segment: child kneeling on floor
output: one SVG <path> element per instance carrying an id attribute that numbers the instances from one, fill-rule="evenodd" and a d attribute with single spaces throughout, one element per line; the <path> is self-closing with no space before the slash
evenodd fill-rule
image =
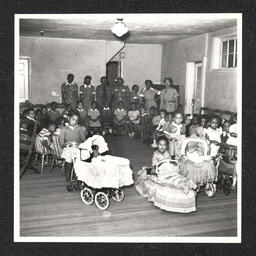
<path id="1" fill-rule="evenodd" d="M 68 192 L 72 192 L 74 189 L 78 191 L 78 186 L 76 185 L 73 187 L 71 179 L 71 175 L 73 166 L 73 155 L 75 152 L 79 144 L 85 141 L 85 134 L 81 126 L 78 125 L 79 116 L 78 113 L 74 112 L 75 113 L 71 113 L 69 120 L 69 124 L 61 129 L 60 138 L 60 144 L 63 149 L 62 156 L 65 160 L 65 173 L 67 185 L 66 186 Z"/>
<path id="2" fill-rule="evenodd" d="M 175 161 L 171 160 L 171 156 L 168 149 L 169 141 L 165 136 L 162 136 L 157 139 L 157 150 L 154 152 L 152 160 L 152 168 L 143 167 L 141 171 L 138 172 L 138 178 L 135 184 L 135 187 L 138 193 L 144 197 L 148 197 L 148 200 L 153 202 L 155 206 L 168 211 L 186 213 L 196 211 L 195 193 L 196 192 L 192 190 L 198 188 L 192 181 L 185 177 L 180 174 L 178 163 Z"/>

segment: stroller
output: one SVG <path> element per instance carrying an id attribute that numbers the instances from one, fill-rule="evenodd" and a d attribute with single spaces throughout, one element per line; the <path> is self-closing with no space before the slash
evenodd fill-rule
<path id="1" fill-rule="evenodd" d="M 216 192 L 216 186 L 215 182 L 217 181 L 218 172 L 218 168 L 220 161 L 219 155 L 214 158 L 210 157 L 209 152 L 209 146 L 206 140 L 199 138 L 190 137 L 184 140 L 181 149 L 181 156 L 179 160 L 180 167 L 181 171 L 181 174 L 190 179 L 198 185 L 198 191 L 203 188 L 208 197 L 213 197 Z"/>
<path id="2" fill-rule="evenodd" d="M 235 192 L 237 180 L 236 170 L 237 156 L 237 146 L 235 146 L 227 144 L 221 144 L 221 148 L 220 153 L 221 154 L 220 161 L 218 169 L 218 184 L 220 189 L 222 188 L 225 195 L 228 196 L 231 192 L 233 189 Z"/>
<path id="3" fill-rule="evenodd" d="M 124 186 L 129 186 L 133 184 L 132 171 L 130 167 L 130 161 L 125 158 L 108 155 L 106 155 L 108 148 L 107 144 L 102 136 L 98 135 L 94 135 L 86 140 L 84 143 L 80 144 L 73 160 L 75 173 L 78 181 L 82 182 L 81 198 L 83 203 L 90 206 L 94 202 L 99 209 L 106 210 L 109 206 L 110 202 L 110 198 L 118 202 L 123 201 L 125 196 L 124 191 Z"/>

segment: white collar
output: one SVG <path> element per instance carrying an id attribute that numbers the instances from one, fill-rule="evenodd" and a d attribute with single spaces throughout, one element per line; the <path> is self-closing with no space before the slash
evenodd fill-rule
<path id="1" fill-rule="evenodd" d="M 146 111 L 143 115 L 142 113 L 141 116 L 146 116 L 147 115 Z"/>
<path id="2" fill-rule="evenodd" d="M 104 107 L 103 110 L 109 110 L 111 108 L 107 107 Z"/>
<path id="3" fill-rule="evenodd" d="M 87 88 L 91 88 L 93 86 L 91 84 L 87 85 L 88 84 L 84 84 L 84 87 Z"/>
<path id="4" fill-rule="evenodd" d="M 35 121 L 35 119 L 30 117 L 31 116 L 27 116 L 27 119 L 34 121 Z"/>
<path id="5" fill-rule="evenodd" d="M 73 130 L 77 127 L 78 127 L 78 125 L 74 126 L 72 126 L 69 124 L 66 126 Z"/>
<path id="6" fill-rule="evenodd" d="M 81 109 L 77 108 L 77 111 L 80 112 L 84 111 L 84 108 Z"/>
<path id="7" fill-rule="evenodd" d="M 28 130 L 22 127 L 20 127 L 20 130 L 24 131 L 28 131 Z"/>
<path id="8" fill-rule="evenodd" d="M 67 82 L 66 81 L 66 85 L 74 85 L 74 82 L 69 83 Z"/>
<path id="9" fill-rule="evenodd" d="M 89 109 L 92 111 L 96 111 L 97 109 L 98 108 L 92 109 L 93 108 Z"/>
<path id="10" fill-rule="evenodd" d="M 120 109 L 121 108 L 116 109 L 119 111 L 124 111 L 124 108 Z"/>

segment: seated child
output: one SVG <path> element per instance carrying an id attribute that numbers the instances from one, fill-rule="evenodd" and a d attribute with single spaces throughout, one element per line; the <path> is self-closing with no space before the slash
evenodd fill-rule
<path id="1" fill-rule="evenodd" d="M 96 133 L 101 133 L 101 121 L 100 123 L 101 114 L 98 108 L 97 107 L 97 103 L 98 102 L 94 101 L 91 103 L 91 107 L 88 111 L 88 116 L 89 122 L 90 132 L 94 133 L 96 130 Z"/>
<path id="2" fill-rule="evenodd" d="M 185 132 L 186 136 L 187 137 L 191 136 L 189 134 L 189 130 L 191 123 L 192 115 L 190 114 L 186 114 L 184 117 L 183 123 L 186 129 L 186 134 Z"/>
<path id="3" fill-rule="evenodd" d="M 189 137 L 194 136 L 198 136 L 198 128 L 200 127 L 199 120 L 199 116 L 197 114 L 193 114 L 193 119 L 192 117 L 191 123 L 189 129 Z"/>
<path id="4" fill-rule="evenodd" d="M 41 125 L 43 128 L 47 127 L 50 121 L 50 119 L 48 113 L 47 108 L 46 106 L 42 106 L 41 109 L 41 116 L 39 121 Z"/>
<path id="5" fill-rule="evenodd" d="M 201 138 L 204 138 L 204 129 L 206 128 L 206 124 L 208 119 L 207 116 L 203 115 L 201 116 L 200 117 L 200 125 L 197 129 L 197 136 Z"/>
<path id="6" fill-rule="evenodd" d="M 140 87 L 136 84 L 135 83 L 132 87 L 132 90 L 130 94 L 130 101 L 131 103 L 135 103 L 137 108 L 139 108 L 140 104 L 139 88 Z"/>
<path id="7" fill-rule="evenodd" d="M 51 137 L 54 133 L 56 129 L 56 125 L 54 122 L 50 122 L 47 127 L 48 128 L 43 128 L 38 134 L 36 137 L 35 144 L 36 152 L 42 154 L 50 154 L 52 149 L 52 139 Z"/>
<path id="8" fill-rule="evenodd" d="M 230 121 L 225 120 L 223 126 L 223 130 L 221 136 L 221 143 L 226 143 L 228 139 L 230 136 L 230 128 L 231 124 Z"/>
<path id="9" fill-rule="evenodd" d="M 168 149 L 168 145 L 169 141 L 165 136 L 160 136 L 157 140 L 157 150 L 154 152 L 152 160 L 152 168 L 148 168 L 144 167 L 138 174 L 138 179 L 136 180 L 135 187 L 138 193 L 143 196 L 148 198 L 149 201 L 153 201 L 154 205 L 162 209 L 169 211 L 186 213 L 196 211 L 195 194 L 193 190 L 197 186 L 190 180 L 180 175 L 178 163 L 170 159 L 172 158 Z M 163 161 L 167 160 L 167 162 Z"/>
<path id="10" fill-rule="evenodd" d="M 162 119 L 159 113 L 159 110 L 156 108 L 155 107 L 151 107 L 150 110 L 150 114 L 152 118 L 152 122 L 153 130 L 155 130 L 158 126 L 160 122 L 161 118 Z"/>
<path id="11" fill-rule="evenodd" d="M 152 132 L 152 121 L 150 117 L 147 113 L 145 107 L 140 107 L 140 121 L 139 125 L 140 135 L 141 140 L 145 141 L 151 134 Z"/>
<path id="12" fill-rule="evenodd" d="M 77 110 L 79 114 L 80 118 L 79 117 L 80 124 L 87 127 L 89 126 L 87 117 L 87 113 L 85 109 L 84 108 L 83 101 L 78 101 L 77 106 Z"/>
<path id="13" fill-rule="evenodd" d="M 108 134 L 112 134 L 112 124 L 113 118 L 111 109 L 107 102 L 104 105 L 103 109 L 102 110 L 102 121 L 103 131 L 103 135 Z"/>
<path id="14" fill-rule="evenodd" d="M 24 121 L 24 119 L 21 119 L 20 122 L 20 148 L 21 150 L 25 150 L 28 151 L 29 149 L 29 147 L 31 143 L 31 138 L 30 136 L 27 128 L 28 126 L 27 122 Z"/>
<path id="15" fill-rule="evenodd" d="M 69 116 L 72 110 L 72 108 L 71 104 L 67 104 L 65 105 L 65 109 L 62 113 L 61 116 L 67 119 L 68 119 Z"/>
<path id="16" fill-rule="evenodd" d="M 138 131 L 140 120 L 140 113 L 136 106 L 136 104 L 137 103 L 133 102 L 131 104 L 131 109 L 128 113 L 128 119 L 127 124 L 128 122 L 128 127 L 129 137 L 134 137 L 135 135 L 138 136 Z"/>
<path id="17" fill-rule="evenodd" d="M 180 151 L 182 143 L 185 138 L 185 127 L 183 123 L 182 125 L 183 118 L 182 114 L 178 112 L 175 115 L 173 122 L 170 124 L 168 128 L 164 130 L 164 132 L 167 137 L 170 141 L 170 145 L 169 147 L 172 158 L 178 157 L 180 155 Z"/>
<path id="18" fill-rule="evenodd" d="M 84 132 L 80 126 L 78 124 L 79 116 L 77 113 L 73 112 L 70 117 L 69 120 L 69 124 L 61 129 L 60 137 L 59 141 L 61 146 L 63 149 L 62 156 L 65 160 L 65 173 L 67 185 L 66 186 L 68 192 L 72 192 L 74 188 L 76 191 L 78 188 L 76 184 L 73 188 L 73 186 L 71 180 L 71 176 L 73 164 L 73 155 L 76 151 L 76 147 L 81 143 L 85 141 L 85 136 Z"/>
<path id="19" fill-rule="evenodd" d="M 184 140 L 181 150 L 181 154 L 182 156 L 179 161 L 181 173 L 183 176 L 187 177 L 195 183 L 199 185 L 199 186 L 207 184 L 207 183 L 216 181 L 217 176 L 217 172 L 213 162 L 211 158 L 208 154 L 208 144 L 206 140 L 198 138 L 188 138 Z"/>
<path id="20" fill-rule="evenodd" d="M 61 130 L 62 128 L 69 124 L 69 123 L 68 119 L 67 119 L 63 117 L 60 117 L 56 119 L 56 123 L 55 121 L 57 127 L 54 133 L 54 135 L 60 136 Z"/>
<path id="21" fill-rule="evenodd" d="M 210 143 L 210 156 L 215 157 L 217 154 L 219 150 L 221 139 L 222 130 L 221 127 L 219 129 L 219 118 L 217 117 L 212 117 L 210 120 L 210 127 L 204 130 L 205 139 Z"/>
<path id="22" fill-rule="evenodd" d="M 31 109 L 28 109 L 26 116 L 24 119 L 24 121 L 27 125 L 27 129 L 29 136 L 32 136 L 33 134 L 34 126 L 36 121 L 35 116 L 35 110 L 33 108 L 29 108 Z"/>
<path id="23" fill-rule="evenodd" d="M 226 143 L 230 145 L 237 146 L 237 134 L 238 130 L 237 125 L 237 115 L 235 115 L 234 119 L 233 117 L 233 122 L 231 126 L 230 127 L 229 132 L 230 132 L 229 136 L 230 134 L 229 138 L 228 138 Z"/>
<path id="24" fill-rule="evenodd" d="M 118 107 L 114 112 L 114 118 L 113 123 L 116 136 L 117 135 L 120 135 L 125 133 L 123 132 L 127 130 L 126 122 L 127 118 L 127 112 L 124 108 L 124 105 L 122 101 L 119 101 L 118 103 Z"/>
<path id="25" fill-rule="evenodd" d="M 50 110 L 48 112 L 49 119 L 54 122 L 55 122 L 56 119 L 62 115 L 60 113 L 57 109 L 57 103 L 55 102 L 51 102 L 50 106 Z"/>
<path id="26" fill-rule="evenodd" d="M 160 120 L 156 128 L 154 133 L 153 134 L 153 145 L 152 143 L 151 147 L 156 148 L 157 146 L 156 140 L 158 136 L 163 134 L 163 127 L 169 124 L 169 117 L 166 110 L 162 109 L 160 111 Z M 152 121 L 153 123 L 153 120 Z"/>

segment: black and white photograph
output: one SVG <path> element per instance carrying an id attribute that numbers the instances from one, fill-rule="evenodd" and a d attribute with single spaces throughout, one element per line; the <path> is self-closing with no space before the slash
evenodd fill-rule
<path id="1" fill-rule="evenodd" d="M 14 138 L 14 242 L 128 242 L 241 243 L 242 168 L 241 149 L 242 123 L 242 13 L 236 13 L 96 13 L 92 14 L 15 14 L 15 33 Z"/>

